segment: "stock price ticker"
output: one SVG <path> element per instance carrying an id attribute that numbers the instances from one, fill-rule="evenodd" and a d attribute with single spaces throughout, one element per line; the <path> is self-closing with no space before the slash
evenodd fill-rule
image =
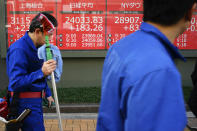
<path id="1" fill-rule="evenodd" d="M 7 0 L 7 18 L 6 16 L 7 25 L 6 23 L 7 33 L 8 47 L 18 39 L 23 36 L 28 29 L 31 21 L 34 16 L 41 11 L 45 11 L 55 16 L 58 22 L 58 26 L 50 43 L 57 45 L 60 50 L 105 50 L 111 48 L 109 47 L 122 38 L 140 29 L 140 26 L 143 20 L 143 5 L 142 0 L 101 0 L 85 0 L 87 1 L 79 0 L 68 0 L 64 1 L 48 0 Z M 176 39 L 174 44 L 180 49 L 197 49 L 197 17 L 194 13 L 191 23 L 190 27 L 181 35 Z"/>

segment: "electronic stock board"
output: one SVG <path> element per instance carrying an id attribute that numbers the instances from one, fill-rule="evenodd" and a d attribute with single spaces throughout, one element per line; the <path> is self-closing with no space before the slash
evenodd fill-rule
<path id="1" fill-rule="evenodd" d="M 143 15 L 143 5 L 142 0 L 6 0 L 7 9 L 6 17 L 7 39 L 8 47 L 18 39 L 23 36 L 28 29 L 31 21 L 34 16 L 41 11 L 45 11 L 50 13 L 57 18 L 58 26 L 55 32 L 54 36 L 50 42 L 55 45 L 57 45 L 60 50 L 72 50 L 76 51 L 85 50 L 91 51 L 92 50 L 107 50 L 113 44 L 117 41 L 135 31 L 140 29 L 140 25 L 142 21 Z M 190 26 L 181 36 L 176 39 L 174 44 L 180 49 L 187 50 L 193 49 L 197 49 L 197 15 L 194 13 Z"/>

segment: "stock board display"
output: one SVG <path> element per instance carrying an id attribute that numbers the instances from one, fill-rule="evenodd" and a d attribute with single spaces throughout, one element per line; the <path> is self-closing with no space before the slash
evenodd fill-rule
<path id="1" fill-rule="evenodd" d="M 50 13 L 57 18 L 58 22 L 58 28 L 57 28 L 53 38 L 50 42 L 55 45 L 57 45 L 60 50 L 106 50 L 113 44 L 117 41 L 129 34 L 135 31 L 140 29 L 140 25 L 142 21 L 143 15 L 143 4 L 142 0 L 77 0 L 7 0 L 7 19 L 6 17 L 7 24 L 6 26 L 8 34 L 8 47 L 14 42 L 25 34 L 29 27 L 30 23 L 32 19 L 38 12 L 42 11 L 46 11 Z M 186 31 L 186 32 L 176 39 L 174 44 L 181 49 L 197 49 L 197 15 L 193 15 L 190 27 Z"/>
<path id="2" fill-rule="evenodd" d="M 143 7 L 142 0 L 135 0 L 131 1 L 125 0 L 108 0 L 107 13 L 107 34 L 106 32 L 107 38 L 106 36 L 107 40 L 107 49 L 114 43 L 116 42 L 127 35 L 137 30 L 139 30 L 142 19 Z"/>
<path id="3" fill-rule="evenodd" d="M 197 49 L 197 15 L 193 15 L 189 29 L 188 27 L 187 30 L 175 40 L 175 45 L 180 49 Z"/>
<path id="4" fill-rule="evenodd" d="M 25 33 L 29 28 L 30 23 L 34 16 L 41 11 L 46 11 L 50 13 L 55 16 L 55 9 L 56 11 L 55 3 L 54 1 L 42 0 L 43 1 L 37 0 L 7 0 L 7 23 L 8 41 L 8 47 L 14 42 L 25 34 Z M 53 38 L 50 42 L 54 44 L 56 44 L 56 39 L 54 36 Z"/>
<path id="5" fill-rule="evenodd" d="M 61 1 L 63 2 L 57 4 L 57 18 L 60 24 L 60 26 L 58 30 L 57 31 L 58 40 L 57 41 L 57 46 L 61 49 L 83 50 L 105 49 L 105 9 L 106 7 L 105 0 L 87 0 L 84 2 L 82 2 L 74 0 L 68 0 L 64 1 Z"/>

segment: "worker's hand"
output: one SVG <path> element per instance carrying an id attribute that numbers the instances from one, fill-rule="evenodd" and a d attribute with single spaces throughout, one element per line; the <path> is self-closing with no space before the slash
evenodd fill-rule
<path id="1" fill-rule="evenodd" d="M 48 104 L 49 104 L 48 107 L 50 108 L 52 104 L 52 101 L 54 104 L 54 100 L 52 96 L 48 97 L 47 96 Z"/>
<path id="2" fill-rule="evenodd" d="M 45 62 L 44 63 L 42 67 L 42 71 L 45 77 L 51 74 L 56 68 L 56 61 L 51 59 L 52 60 L 49 60 Z"/>

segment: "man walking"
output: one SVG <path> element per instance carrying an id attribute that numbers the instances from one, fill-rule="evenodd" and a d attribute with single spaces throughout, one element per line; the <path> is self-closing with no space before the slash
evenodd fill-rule
<path id="1" fill-rule="evenodd" d="M 139 30 L 127 36 L 116 43 L 109 49 L 103 66 L 102 83 L 102 94 L 98 118 L 97 125 L 97 131 L 183 131 L 186 126 L 187 121 L 181 82 L 181 76 L 174 63 L 174 59 L 180 59 L 184 61 L 183 56 L 179 53 L 177 48 L 173 44 L 175 39 L 184 32 L 187 27 L 189 26 L 193 11 L 196 7 L 196 0 L 144 0 L 144 15 L 143 22 Z"/>

